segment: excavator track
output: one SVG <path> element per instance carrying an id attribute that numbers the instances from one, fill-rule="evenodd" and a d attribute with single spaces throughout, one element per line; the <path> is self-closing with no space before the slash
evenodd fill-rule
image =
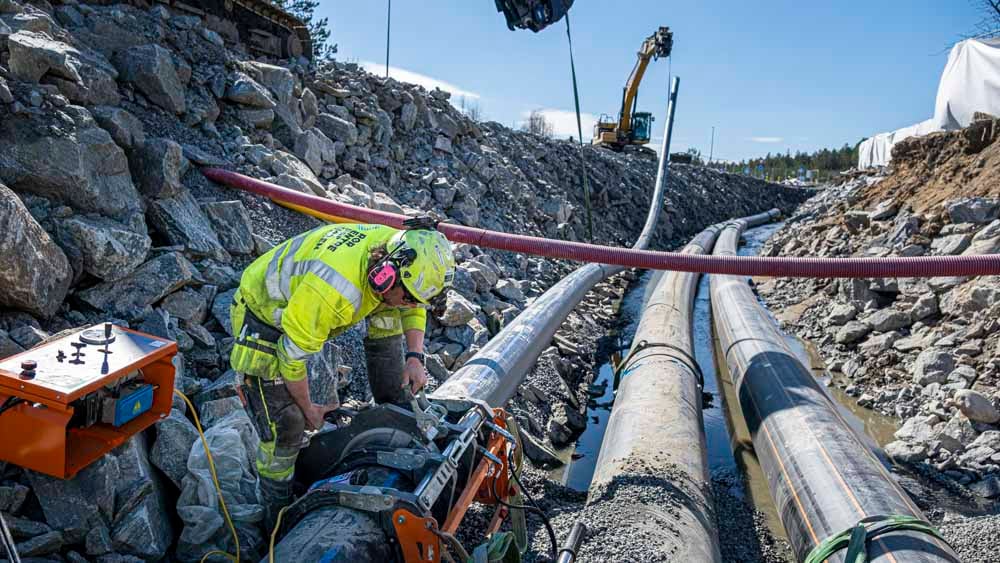
<path id="1" fill-rule="evenodd" d="M 221 34 L 227 41 L 244 43 L 254 55 L 285 59 L 298 57 L 313 58 L 313 47 L 311 35 L 305 22 L 278 7 L 268 0 L 127 0 L 130 4 L 145 8 L 158 4 L 170 7 L 176 13 L 196 16 L 205 20 L 208 27 Z M 116 0 L 84 0 L 88 3 L 106 5 L 121 3 Z"/>

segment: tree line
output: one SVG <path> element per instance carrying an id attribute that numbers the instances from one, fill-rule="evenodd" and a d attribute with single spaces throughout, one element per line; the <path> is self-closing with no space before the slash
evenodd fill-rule
<path id="1" fill-rule="evenodd" d="M 698 149 L 688 149 L 687 154 L 691 155 L 693 162 L 737 174 L 744 174 L 776 181 L 803 176 L 809 171 L 814 179 L 821 181 L 829 179 L 844 171 L 857 166 L 860 142 L 853 146 L 846 143 L 840 148 L 828 149 L 826 148 L 812 152 L 799 151 L 773 154 L 769 152 L 763 157 L 745 159 L 738 162 L 726 161 L 707 163 L 703 154 Z"/>

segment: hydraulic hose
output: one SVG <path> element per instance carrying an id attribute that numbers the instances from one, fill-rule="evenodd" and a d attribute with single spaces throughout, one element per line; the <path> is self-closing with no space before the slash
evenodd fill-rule
<path id="1" fill-rule="evenodd" d="M 942 277 L 1000 275 L 1000 254 L 915 257 L 843 258 L 819 258 L 694 255 L 671 252 L 619 248 L 506 233 L 441 222 L 436 228 L 453 242 L 544 257 L 635 268 L 732 275 L 822 278 Z M 203 172 L 209 179 L 228 186 L 258 194 L 318 218 L 340 222 L 376 223 L 402 229 L 407 216 L 350 205 L 299 192 L 220 168 L 203 168 Z"/>

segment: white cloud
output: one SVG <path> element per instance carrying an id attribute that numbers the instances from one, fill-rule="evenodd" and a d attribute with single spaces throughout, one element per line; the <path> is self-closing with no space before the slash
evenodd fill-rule
<path id="1" fill-rule="evenodd" d="M 398 81 L 410 83 L 422 86 L 430 91 L 436 88 L 450 92 L 452 96 L 453 103 L 456 98 L 463 97 L 470 99 L 476 99 L 481 98 L 479 94 L 471 91 L 465 90 L 453 84 L 419 73 L 390 65 L 389 68 L 389 76 Z M 385 76 L 386 70 L 386 65 L 368 61 L 360 61 L 359 64 L 367 71 L 378 76 Z"/>
<path id="2" fill-rule="evenodd" d="M 546 108 L 538 110 L 544 117 L 547 122 L 552 125 L 553 131 L 554 138 L 564 138 L 572 136 L 575 140 L 578 131 L 575 111 Z M 581 112 L 580 116 L 584 142 L 588 142 L 593 134 L 593 128 L 598 118 L 594 114 Z M 523 121 L 518 125 L 525 123 L 532 112 L 531 110 L 522 112 L 521 116 Z"/>
<path id="3" fill-rule="evenodd" d="M 755 142 L 762 143 L 781 143 L 784 139 L 783 137 L 765 136 L 756 136 L 754 137 L 750 137 L 748 140 Z"/>

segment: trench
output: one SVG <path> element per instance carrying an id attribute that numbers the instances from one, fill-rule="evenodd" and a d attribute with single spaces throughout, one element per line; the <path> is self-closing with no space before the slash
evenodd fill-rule
<path id="1" fill-rule="evenodd" d="M 770 496 L 767 483 L 754 452 L 751 437 L 741 413 L 732 383 L 712 327 L 709 280 L 706 274 L 699 282 L 692 319 L 695 356 L 705 377 L 703 418 L 706 437 L 708 466 L 713 479 L 721 479 L 731 484 L 729 490 L 762 514 L 768 530 L 774 538 L 785 539 L 786 535 Z M 590 390 L 587 408 L 588 426 L 574 444 L 556 452 L 567 464 L 549 475 L 574 490 L 586 491 L 590 484 L 614 399 L 614 371 L 612 358 L 605 352 Z M 850 425 L 880 454 L 880 447 L 891 441 L 898 424 L 894 419 L 860 406 L 835 383 L 813 343 L 789 335 L 789 345 L 823 382 L 828 393 Z M 627 351 L 630 347 L 647 294 L 656 284 L 661 272 L 646 271 L 629 289 L 619 304 L 619 328 L 607 336 L 613 342 L 607 349 Z M 771 235 L 782 227 L 782 222 L 747 230 L 738 255 L 756 255 Z"/>

